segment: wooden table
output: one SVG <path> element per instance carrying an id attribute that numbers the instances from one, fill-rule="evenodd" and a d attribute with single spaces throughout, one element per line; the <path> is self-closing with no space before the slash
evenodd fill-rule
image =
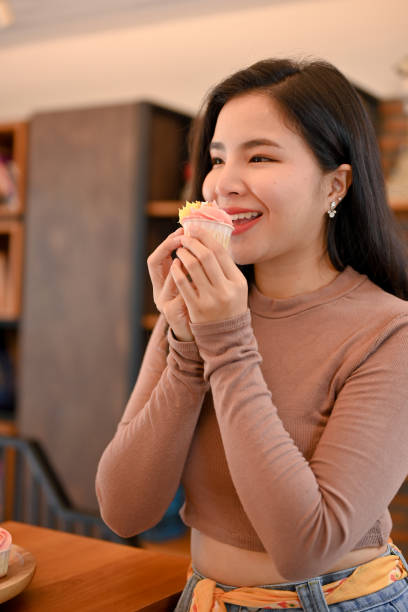
<path id="1" fill-rule="evenodd" d="M 185 583 L 189 557 L 179 554 L 166 554 L 38 527 L 9 521 L 1 524 L 12 534 L 13 542 L 33 554 L 37 563 L 36 571 L 31 583 L 21 594 L 2 604 L 1 610 L 5 612 L 133 612 L 137 610 L 148 612 L 173 610 L 179 594 Z"/>

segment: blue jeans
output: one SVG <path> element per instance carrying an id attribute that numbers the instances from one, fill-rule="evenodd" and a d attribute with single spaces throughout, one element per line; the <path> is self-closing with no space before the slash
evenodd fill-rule
<path id="1" fill-rule="evenodd" d="M 399 580 L 384 588 L 369 595 L 327 606 L 321 586 L 342 579 L 350 575 L 357 567 L 347 568 L 347 569 L 327 574 L 304 581 L 274 585 L 264 585 L 263 588 L 269 588 L 296 591 L 303 608 L 290 608 L 294 610 L 305 610 L 309 612 L 360 612 L 368 610 L 375 610 L 379 612 L 408 612 L 408 578 Z M 197 582 L 204 577 L 195 571 L 193 575 L 188 581 L 177 605 L 176 612 L 187 612 L 191 603 L 192 593 Z M 228 612 L 267 612 L 269 608 L 250 608 L 233 604 L 224 603 Z M 406 570 L 408 571 L 408 564 L 404 557 L 394 548 L 389 545 L 384 555 L 395 554 L 399 556 Z M 223 584 L 217 584 L 226 591 L 235 588 Z"/>

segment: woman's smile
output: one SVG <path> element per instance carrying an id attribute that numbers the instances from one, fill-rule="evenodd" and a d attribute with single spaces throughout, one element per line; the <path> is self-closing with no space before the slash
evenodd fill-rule
<path id="1" fill-rule="evenodd" d="M 230 215 L 234 226 L 234 229 L 232 234 L 233 236 L 244 232 L 253 227 L 262 217 L 262 213 L 259 211 L 248 209 L 233 207 L 228 207 L 223 209 Z"/>

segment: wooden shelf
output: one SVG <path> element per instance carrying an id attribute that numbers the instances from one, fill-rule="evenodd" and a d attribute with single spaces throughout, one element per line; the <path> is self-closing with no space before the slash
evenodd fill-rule
<path id="1" fill-rule="evenodd" d="M 148 202 L 147 207 L 147 216 L 155 218 L 178 218 L 178 213 L 179 209 L 183 206 L 183 202 L 175 200 L 157 200 Z"/>
<path id="2" fill-rule="evenodd" d="M 17 436 L 18 434 L 17 428 L 15 423 L 11 420 L 6 418 L 2 415 L 0 415 L 0 435 L 5 436 Z"/>
<path id="3" fill-rule="evenodd" d="M 152 331 L 159 317 L 159 315 L 154 313 L 149 313 L 151 314 L 146 314 L 142 317 L 142 321 L 141 322 L 143 328 L 147 331 Z"/>
<path id="4" fill-rule="evenodd" d="M 400 201 L 396 201 L 390 202 L 390 207 L 395 211 L 407 211 L 408 213 L 408 200 L 406 201 L 402 200 Z"/>
<path id="5" fill-rule="evenodd" d="M 16 183 L 16 196 L 6 203 L 0 203 L 0 217 L 8 217 L 22 214 L 24 210 L 25 194 L 27 146 L 27 123 L 17 123 L 0 124 L 0 153 L 10 159 L 10 162 L 14 164 L 16 175 L 15 179 Z"/>

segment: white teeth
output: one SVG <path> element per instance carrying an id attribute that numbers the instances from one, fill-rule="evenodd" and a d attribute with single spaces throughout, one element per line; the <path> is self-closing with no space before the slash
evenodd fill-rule
<path id="1" fill-rule="evenodd" d="M 230 215 L 232 220 L 232 221 L 242 219 L 249 219 L 257 217 L 260 214 L 256 212 L 244 212 L 246 213 L 242 213 Z"/>

